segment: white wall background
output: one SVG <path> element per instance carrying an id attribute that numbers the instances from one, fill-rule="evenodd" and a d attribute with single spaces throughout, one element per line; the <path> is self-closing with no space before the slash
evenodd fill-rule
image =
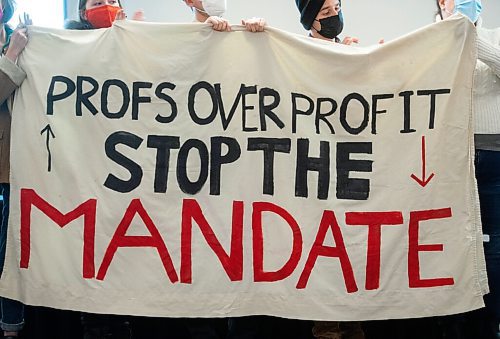
<path id="1" fill-rule="evenodd" d="M 380 38 L 391 40 L 433 22 L 436 10 L 435 0 L 343 0 L 343 6 L 345 25 L 343 35 L 357 36 L 363 46 L 377 43 Z M 265 18 L 271 26 L 299 34 L 306 34 L 299 22 L 299 13 L 296 8 L 294 0 L 228 0 L 228 10 L 225 16 L 231 23 L 239 23 L 240 19 L 256 16 Z M 182 0 L 121 0 L 129 16 L 138 8 L 143 8 L 147 21 L 168 22 L 187 22 L 192 20 L 192 13 Z M 483 0 L 483 10 L 484 27 L 500 27 L 500 0 Z M 68 17 L 76 17 L 78 0 L 67 0 Z"/>
<path id="2" fill-rule="evenodd" d="M 64 22 L 64 4 L 65 0 L 16 0 L 16 12 L 9 23 L 11 26 L 16 27 L 19 23 L 19 16 L 24 14 L 22 13 L 28 13 L 33 20 L 34 24 L 40 26 L 60 28 Z"/>

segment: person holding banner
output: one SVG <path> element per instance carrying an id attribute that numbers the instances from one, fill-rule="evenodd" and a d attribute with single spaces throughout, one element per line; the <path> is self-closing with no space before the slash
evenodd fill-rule
<path id="1" fill-rule="evenodd" d="M 10 132 L 11 118 L 8 105 L 7 100 L 20 85 L 26 77 L 25 72 L 16 65 L 16 61 L 24 49 L 28 41 L 27 28 L 21 27 L 13 31 L 7 24 L 14 14 L 15 1 L 11 0 L 2 0 L 0 10 L 0 23 L 1 25 L 0 46 L 2 46 L 2 56 L 0 59 L 0 132 L 2 136 L 0 145 L 1 149 L 0 156 L 0 187 L 3 198 L 3 205 L 0 235 L 0 275 L 3 270 L 6 251 L 7 230 L 9 211 L 9 193 L 10 188 L 9 181 L 10 157 L 9 159 L 10 141 Z M 3 331 L 4 338 L 16 338 L 24 326 L 24 305 L 18 301 L 12 300 L 5 298 L 0 298 L 0 326 Z"/>
<path id="2" fill-rule="evenodd" d="M 310 37 L 350 45 L 354 43 L 358 43 L 358 39 L 354 37 L 346 37 L 341 41 L 339 37 L 343 29 L 344 23 L 340 0 L 295 0 L 297 6 L 300 13 L 300 22 L 306 30 L 310 31 L 309 35 Z"/>
<path id="3" fill-rule="evenodd" d="M 343 29 L 344 23 L 340 0 L 295 0 L 298 9 L 300 13 L 300 21 L 304 28 L 309 31 L 309 36 L 313 38 L 325 40 L 350 45 L 354 43 L 358 43 L 358 39 L 354 37 L 346 37 L 341 41 L 339 37 Z M 313 329 L 313 334 L 316 338 L 327 339 L 345 339 L 349 338 L 354 339 L 360 339 L 364 338 L 364 333 L 359 322 L 315 322 Z"/>
<path id="4" fill-rule="evenodd" d="M 485 297 L 486 311 L 478 327 L 480 331 L 488 331 L 474 334 L 478 337 L 485 338 L 500 338 L 499 326 L 500 320 L 500 28 L 492 29 L 482 28 L 480 15 L 482 9 L 481 0 L 436 0 L 440 19 L 446 19 L 458 11 L 466 16 L 476 25 L 478 36 L 478 60 L 476 66 L 474 86 L 475 150 L 476 177 L 478 186 L 486 262 L 490 291 Z"/>
<path id="5" fill-rule="evenodd" d="M 115 20 L 123 20 L 127 17 L 119 0 L 79 0 L 78 13 L 80 19 L 76 21 L 72 20 L 65 23 L 65 29 L 82 30 L 88 30 L 111 27 Z M 81 320 L 85 339 L 93 339 L 105 337 L 122 338 L 131 338 L 132 335 L 129 320 L 125 317 L 114 315 L 100 314 L 82 313 Z M 134 13 L 133 20 L 144 21 L 144 14 L 142 10 L 138 10 Z"/>
<path id="6" fill-rule="evenodd" d="M 226 0 L 219 1 L 215 0 L 183 0 L 188 7 L 193 11 L 194 15 L 194 22 L 205 23 L 210 24 L 214 30 L 219 31 L 230 31 L 230 25 L 227 20 L 222 17 L 226 10 Z"/>
<path id="7" fill-rule="evenodd" d="M 340 0 L 295 0 L 298 9 L 300 13 L 300 22 L 306 30 L 310 31 L 309 36 L 313 38 L 325 40 L 350 45 L 354 43 L 358 43 L 358 39 L 354 37 L 346 37 L 341 41 L 339 36 L 343 29 L 344 21 L 342 13 Z M 313 333 L 316 338 L 327 339 L 360 339 L 364 338 L 364 333 L 359 322 L 318 322 L 314 324 Z"/>
<path id="8" fill-rule="evenodd" d="M 231 27 L 227 20 L 222 17 L 226 10 L 226 0 L 184 0 L 187 6 L 193 10 L 194 14 L 194 22 L 207 23 L 211 25 L 215 31 L 231 31 Z M 263 32 L 266 24 L 265 19 L 259 18 L 251 18 L 253 19 L 242 20 L 242 25 L 244 25 L 248 31 L 255 32 Z"/>
<path id="9" fill-rule="evenodd" d="M 194 12 L 194 22 L 210 24 L 215 31 L 231 31 L 231 26 L 227 20 L 222 17 L 226 11 L 226 0 L 183 0 L 186 4 Z M 228 319 L 228 331 L 227 338 L 232 338 L 243 337 L 248 339 L 257 337 L 258 333 L 263 321 L 262 317 L 257 317 L 248 317 L 232 318 Z M 198 338 L 202 339 L 211 338 L 218 338 L 217 329 L 221 327 L 219 319 L 201 318 L 189 318 L 185 320 L 186 326 L 192 338 Z M 254 32 L 263 32 L 266 25 L 265 19 L 260 18 L 251 18 L 253 19 L 242 20 L 241 24 L 245 26 L 247 31 Z"/>
<path id="10" fill-rule="evenodd" d="M 122 20 L 126 18 L 126 15 L 121 4 L 120 0 L 108 0 L 104 1 L 96 0 L 79 0 L 79 20 L 77 21 L 72 20 L 65 23 L 65 28 L 68 29 L 83 30 L 105 28 L 110 28 L 115 20 Z M 144 14 L 142 10 L 138 10 L 134 13 L 133 20 L 142 21 L 144 20 Z"/>

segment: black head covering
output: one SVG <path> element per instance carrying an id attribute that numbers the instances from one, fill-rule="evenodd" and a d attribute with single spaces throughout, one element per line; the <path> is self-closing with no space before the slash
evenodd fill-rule
<path id="1" fill-rule="evenodd" d="M 323 5 L 325 0 L 295 0 L 298 9 L 300 13 L 300 20 L 303 26 L 306 30 L 310 30 L 315 18 L 321 9 Z"/>
<path id="2" fill-rule="evenodd" d="M 301 18 L 300 20 L 303 26 L 306 30 L 310 30 L 313 23 L 316 17 L 324 4 L 325 0 L 295 0 L 297 7 L 300 12 Z"/>

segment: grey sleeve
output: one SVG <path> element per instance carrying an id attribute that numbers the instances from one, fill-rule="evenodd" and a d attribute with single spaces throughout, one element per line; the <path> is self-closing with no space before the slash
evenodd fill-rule
<path id="1" fill-rule="evenodd" d="M 0 71 L 1 71 L 7 75 L 11 80 L 13 82 L 19 87 L 26 77 L 26 73 L 19 67 L 14 63 L 6 57 L 2 57 L 1 59 L 0 57 Z"/>

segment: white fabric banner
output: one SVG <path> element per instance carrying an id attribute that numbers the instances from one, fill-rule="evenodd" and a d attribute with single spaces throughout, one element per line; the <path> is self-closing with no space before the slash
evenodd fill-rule
<path id="1" fill-rule="evenodd" d="M 272 28 L 258 35 L 242 31 L 218 33 L 205 26 L 122 22 L 107 30 L 73 31 L 32 28 L 29 43 L 19 63 L 28 75 L 14 101 L 11 177 L 11 208 L 5 268 L 0 287 L 0 294 L 29 304 L 91 312 L 176 317 L 221 317 L 260 314 L 316 320 L 354 320 L 417 317 L 456 313 L 481 308 L 487 287 L 472 161 L 471 92 L 476 57 L 474 28 L 465 18 L 456 18 L 430 26 L 384 45 L 361 49 L 289 34 Z"/>

